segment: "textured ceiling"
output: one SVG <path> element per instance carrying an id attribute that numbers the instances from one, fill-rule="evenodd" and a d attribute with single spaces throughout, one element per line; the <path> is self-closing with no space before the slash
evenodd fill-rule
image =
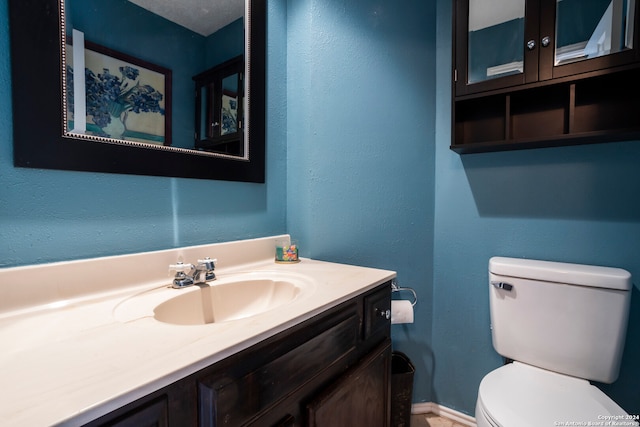
<path id="1" fill-rule="evenodd" d="M 204 36 L 207 36 L 244 15 L 244 0 L 129 0 L 129 1 L 154 13 Z"/>

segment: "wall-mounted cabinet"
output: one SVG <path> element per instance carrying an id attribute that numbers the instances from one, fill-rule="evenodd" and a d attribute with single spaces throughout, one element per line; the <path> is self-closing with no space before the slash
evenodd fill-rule
<path id="1" fill-rule="evenodd" d="M 579 0 L 456 0 L 454 11 L 454 83 L 452 149 L 460 153 L 506 150 L 631 139 L 640 138 L 640 120 L 634 112 L 639 110 L 640 42 L 636 0 L 594 0 L 587 2 Z"/>
<path id="2" fill-rule="evenodd" d="M 244 118 L 244 57 L 241 55 L 193 77 L 196 86 L 195 99 L 195 149 L 209 151 L 236 156 L 244 156 L 244 134 L 243 130 Z"/>

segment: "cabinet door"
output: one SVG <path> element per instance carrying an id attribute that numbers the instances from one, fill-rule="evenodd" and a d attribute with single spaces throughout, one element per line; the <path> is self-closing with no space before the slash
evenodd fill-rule
<path id="1" fill-rule="evenodd" d="M 540 80 L 564 77 L 577 74 L 613 68 L 639 61 L 639 45 L 637 0 L 543 0 L 541 4 L 540 35 Z"/>
<path id="2" fill-rule="evenodd" d="M 391 351 L 390 340 L 387 339 L 352 369 L 325 390 L 307 406 L 308 427 L 362 426 L 371 427 L 387 427 L 390 423 L 390 369 Z"/>
<path id="3" fill-rule="evenodd" d="M 457 96 L 530 83 L 538 80 L 538 51 L 536 43 L 539 29 L 539 2 L 534 0 L 458 0 L 455 4 L 455 87 Z"/>
<path id="4" fill-rule="evenodd" d="M 456 96 L 466 95 L 591 72 L 595 72 L 640 62 L 640 16 L 636 0 L 457 0 L 455 4 L 455 66 L 454 75 Z"/>

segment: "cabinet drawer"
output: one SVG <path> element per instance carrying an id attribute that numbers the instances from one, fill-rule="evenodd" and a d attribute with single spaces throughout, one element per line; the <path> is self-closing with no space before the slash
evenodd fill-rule
<path id="1" fill-rule="evenodd" d="M 354 351 L 358 340 L 359 316 L 352 314 L 295 348 L 263 364 L 260 368 L 252 370 L 240 378 L 225 378 L 217 375 L 198 381 L 200 426 L 233 426 L 242 424 L 283 397 L 300 387 L 320 373 L 328 366 Z"/>
<path id="2" fill-rule="evenodd" d="M 364 298 L 364 338 L 366 339 L 374 334 L 390 327 L 391 293 L 390 284 L 387 284 L 387 286 Z"/>

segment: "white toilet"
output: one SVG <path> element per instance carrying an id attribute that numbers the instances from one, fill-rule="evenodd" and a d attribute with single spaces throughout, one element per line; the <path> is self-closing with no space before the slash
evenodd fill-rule
<path id="1" fill-rule="evenodd" d="M 487 374 L 482 380 L 479 388 L 475 414 L 478 427 L 538 427 L 568 425 L 605 425 L 614 415 L 623 416 L 627 413 L 588 380 L 610 383 L 617 379 L 625 340 L 632 284 L 630 273 L 622 269 L 499 257 L 494 257 L 489 261 L 491 326 L 494 349 L 501 355 L 514 361 Z"/>

